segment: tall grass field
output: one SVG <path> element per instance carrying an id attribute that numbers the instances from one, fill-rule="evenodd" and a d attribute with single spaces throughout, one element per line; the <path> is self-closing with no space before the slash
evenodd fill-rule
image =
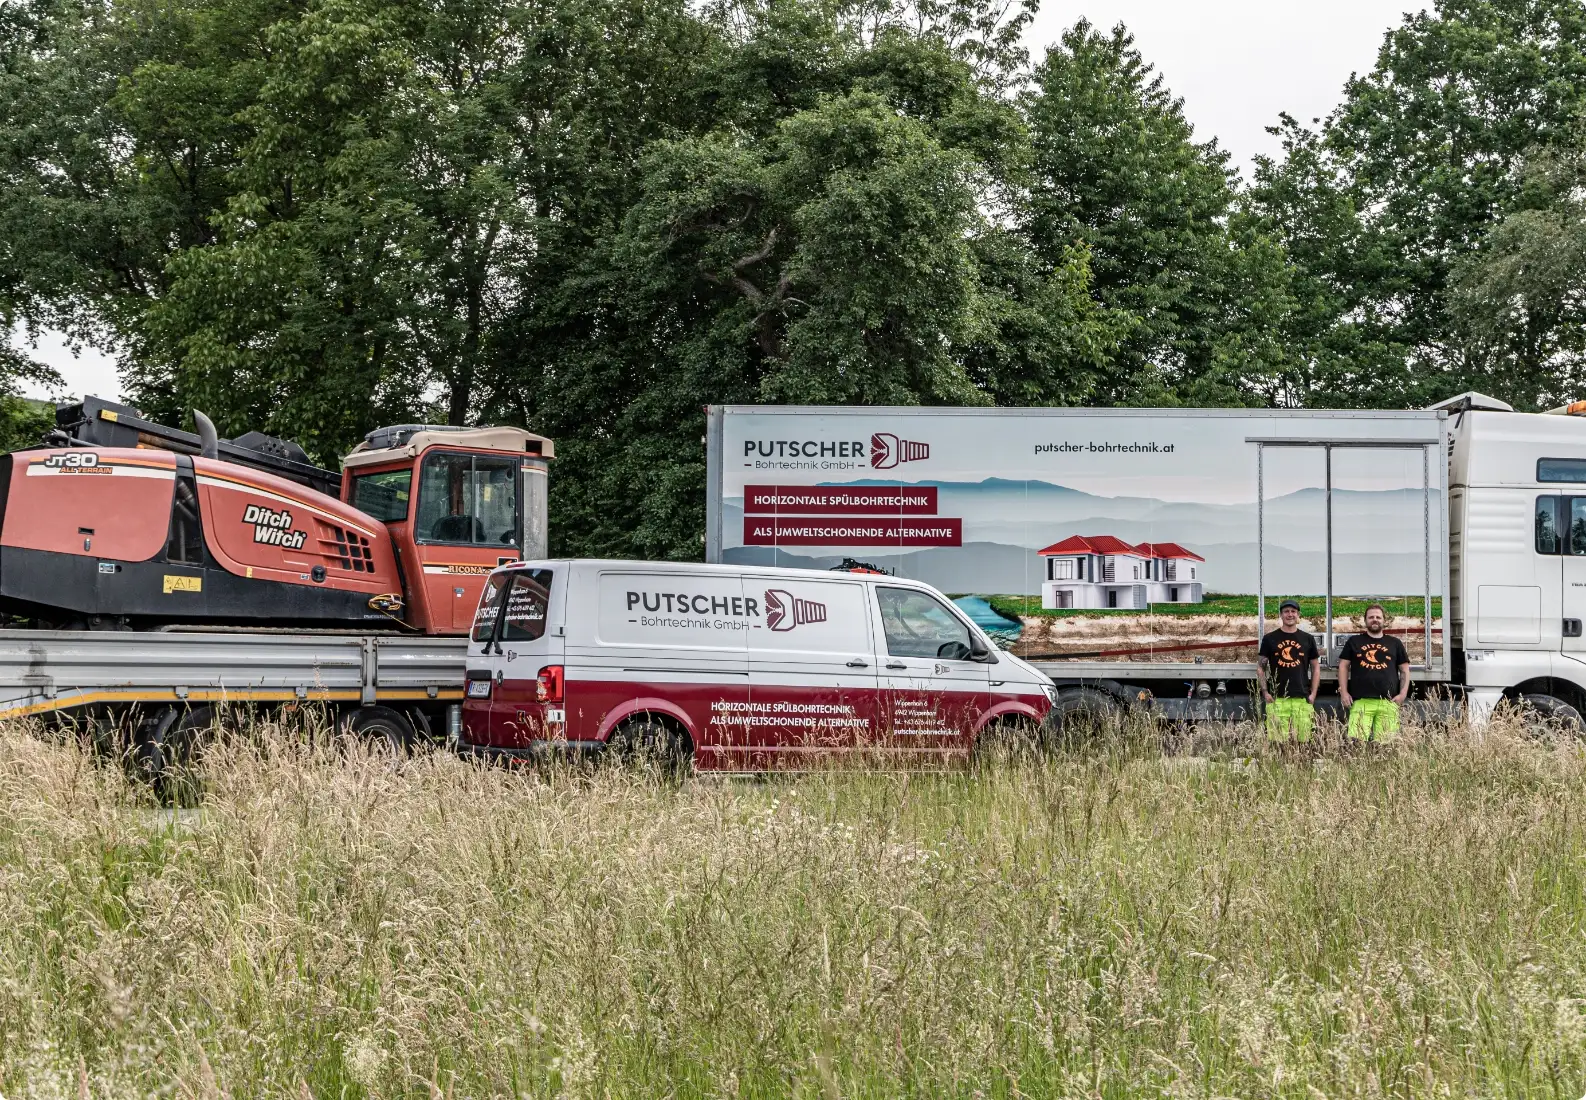
<path id="1" fill-rule="evenodd" d="M 1399 745 L 1370 753 L 1269 751 L 1252 729 L 1173 747 L 1139 730 L 1040 758 L 935 775 L 843 770 L 772 779 L 663 779 L 619 770 L 510 772 L 434 753 L 403 760 L 316 745 L 299 732 L 256 725 L 207 755 L 199 805 L 172 811 L 81 748 L 18 726 L 0 730 L 0 1093 L 5 1097 L 1105 1097 L 1582 1096 L 1586 1082 L 1586 757 L 1577 743 L 1528 741 L 1503 723 L 1480 736 L 1461 729 L 1410 732 Z"/>

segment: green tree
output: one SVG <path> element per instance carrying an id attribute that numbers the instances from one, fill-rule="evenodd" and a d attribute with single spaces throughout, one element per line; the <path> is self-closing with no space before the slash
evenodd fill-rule
<path id="1" fill-rule="evenodd" d="M 1181 108 L 1121 25 L 1103 34 L 1081 20 L 1049 50 L 1024 101 L 1031 132 L 1029 237 L 1038 254 L 1053 263 L 1076 245 L 1088 250 L 1097 302 L 1131 320 L 1121 348 L 1096 378 L 1095 397 L 1102 402 L 1264 404 L 1279 397 L 1286 353 L 1274 330 L 1289 310 L 1287 261 L 1255 220 L 1237 218 L 1226 154 L 1211 142 L 1197 143 Z"/>
<path id="2" fill-rule="evenodd" d="M 1566 140 L 1586 98 L 1586 10 L 1577 0 L 1439 0 L 1434 10 L 1410 16 L 1387 34 L 1373 70 L 1348 82 L 1343 103 L 1314 133 L 1284 118 L 1285 158 L 1259 166 L 1248 210 L 1281 239 L 1296 266 L 1295 297 L 1299 304 L 1286 334 L 1303 365 L 1298 372 L 1314 402 L 1397 406 L 1422 404 L 1480 384 L 1525 406 L 1540 393 L 1535 379 L 1491 371 L 1488 347 L 1466 344 L 1473 331 L 1456 316 L 1450 280 L 1480 248 L 1487 231 L 1526 202 L 1520 164 L 1528 152 Z"/>
<path id="3" fill-rule="evenodd" d="M 1545 408 L 1580 398 L 1586 390 L 1586 150 L 1577 148 L 1540 152 L 1522 166 L 1516 208 L 1488 230 L 1479 247 L 1453 268 L 1450 305 L 1471 380 L 1481 390 L 1503 393 L 1522 408 Z"/>
<path id="4" fill-rule="evenodd" d="M 44 434 L 55 426 L 54 408 L 51 402 L 29 399 L 17 392 L 26 383 L 51 387 L 57 391 L 65 385 L 56 370 L 34 360 L 6 342 L 0 342 L 0 453 L 37 446 Z"/>
<path id="5" fill-rule="evenodd" d="M 907 26 L 897 11 L 867 23 L 848 7 L 774 3 L 733 9 L 705 84 L 728 91 L 713 97 L 716 124 L 654 144 L 637 166 L 638 194 L 613 231 L 600 236 L 580 263 L 526 297 L 496 407 L 569 442 L 560 448 L 552 501 L 563 521 L 557 544 L 569 552 L 696 557 L 703 532 L 703 405 L 714 402 L 1077 403 L 1117 343 L 1118 319 L 1090 298 L 1088 256 L 1080 245 L 1038 258 L 1008 213 L 1021 203 L 1025 132 L 1019 114 L 1002 94 L 1019 62 L 982 41 L 972 48 L 935 25 Z"/>

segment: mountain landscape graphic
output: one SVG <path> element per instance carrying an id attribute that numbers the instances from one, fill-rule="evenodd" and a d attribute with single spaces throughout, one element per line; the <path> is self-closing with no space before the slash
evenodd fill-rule
<path id="1" fill-rule="evenodd" d="M 1256 501 L 1228 504 L 1169 501 L 1139 496 L 1104 496 L 1045 481 L 990 478 L 979 482 L 869 479 L 823 485 L 936 487 L 941 516 L 962 518 L 964 546 L 889 553 L 882 547 L 802 548 L 795 552 L 769 547 L 742 547 L 742 498 L 727 498 L 723 504 L 724 558 L 736 563 L 828 566 L 855 554 L 951 591 L 1037 593 L 1046 567 L 1036 551 L 1073 535 L 1111 535 L 1130 543 L 1177 542 L 1205 558 L 1200 578 L 1208 591 L 1255 592 L 1258 567 L 1268 592 L 1320 593 L 1326 588 L 1326 492 L 1319 487 L 1304 488 L 1266 499 L 1259 538 Z M 1445 541 L 1435 494 L 1429 517 L 1420 487 L 1373 490 L 1333 490 L 1334 593 L 1340 594 L 1419 593 L 1424 587 L 1429 550 L 1433 593 L 1440 594 Z"/>

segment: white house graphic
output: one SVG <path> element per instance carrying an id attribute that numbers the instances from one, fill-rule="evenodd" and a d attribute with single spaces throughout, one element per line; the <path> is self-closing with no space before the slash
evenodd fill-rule
<path id="1" fill-rule="evenodd" d="M 1144 543 L 1134 546 L 1110 535 L 1070 537 L 1037 552 L 1046 560 L 1046 577 L 1042 586 L 1042 606 L 1046 609 L 1144 609 L 1151 603 L 1201 603 L 1204 589 L 1197 570 L 1206 559 L 1175 543 Z"/>

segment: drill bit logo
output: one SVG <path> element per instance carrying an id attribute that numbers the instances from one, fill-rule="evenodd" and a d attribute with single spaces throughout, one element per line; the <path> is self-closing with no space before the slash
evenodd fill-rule
<path id="1" fill-rule="evenodd" d="M 929 455 L 929 444 L 905 440 L 889 433 L 874 433 L 871 438 L 870 449 L 870 462 L 873 468 L 882 469 L 890 469 L 901 463 L 927 459 Z"/>
<path id="2" fill-rule="evenodd" d="M 824 603 L 796 598 L 788 591 L 771 589 L 765 592 L 768 629 L 777 632 L 788 632 L 800 624 L 826 622 L 827 610 Z"/>

